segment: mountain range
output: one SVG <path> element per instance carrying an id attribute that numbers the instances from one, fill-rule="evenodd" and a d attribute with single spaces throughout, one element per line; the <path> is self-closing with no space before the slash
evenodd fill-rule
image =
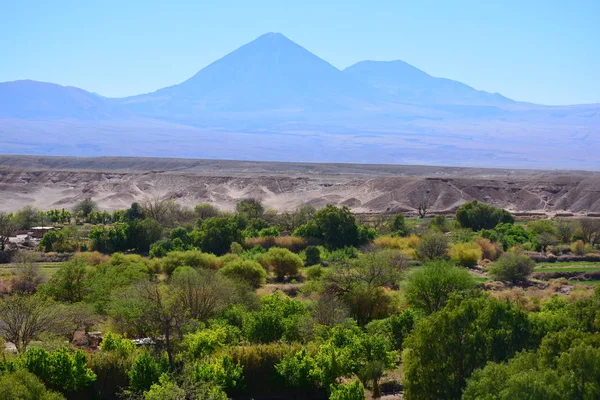
<path id="1" fill-rule="evenodd" d="M 268 33 L 215 61 L 184 82 L 149 93 L 123 98 L 106 98 L 82 89 L 26 80 L 0 83 L 0 153 L 74 155 L 130 155 L 277 160 L 282 161 L 345 161 L 519 167 L 600 169 L 595 155 L 600 148 L 600 104 L 564 106 L 544 106 L 512 100 L 497 93 L 489 93 L 449 79 L 434 77 L 402 61 L 361 61 L 341 71 L 279 33 Z"/>

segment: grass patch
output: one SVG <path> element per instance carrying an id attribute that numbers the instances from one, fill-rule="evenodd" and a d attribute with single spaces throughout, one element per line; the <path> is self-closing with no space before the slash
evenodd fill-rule
<path id="1" fill-rule="evenodd" d="M 540 268 L 536 267 L 533 272 L 589 272 L 598 271 L 600 270 L 600 266 L 592 267 L 580 266 L 582 267 L 574 266 L 571 266 L 567 267 L 555 267 L 557 268 L 551 267 Z"/>
<path id="2" fill-rule="evenodd" d="M 64 262 L 40 262 L 34 264 L 40 268 L 41 274 L 47 278 L 52 277 L 60 268 Z M 15 275 L 17 270 L 17 264 L 13 263 L 9 264 L 0 264 L 0 276 L 9 277 L 7 276 Z"/>
<path id="3" fill-rule="evenodd" d="M 561 267 L 566 266 L 568 267 L 573 266 L 571 267 L 587 266 L 600 268 L 600 262 L 582 261 L 578 261 L 574 262 L 546 262 L 538 263 L 536 264 L 536 268 L 538 267 L 542 267 L 546 266 L 551 267 Z"/>

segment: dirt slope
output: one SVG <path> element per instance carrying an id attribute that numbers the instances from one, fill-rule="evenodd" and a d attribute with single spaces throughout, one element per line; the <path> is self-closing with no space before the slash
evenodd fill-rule
<path id="1" fill-rule="evenodd" d="M 430 200 L 432 211 L 452 211 L 467 200 L 478 199 L 516 212 L 579 213 L 600 212 L 600 173 L 583 171 L 542 171 L 383 165 L 284 163 L 178 159 L 99 157 L 90 158 L 21 156 L 0 156 L 0 211 L 11 211 L 30 204 L 42 209 L 70 207 L 84 197 L 92 197 L 102 208 L 113 209 L 128 207 L 132 202 L 151 197 L 176 200 L 189 207 L 206 201 L 224 209 L 232 209 L 239 199 L 247 197 L 259 198 L 269 207 L 281 210 L 291 209 L 308 202 L 318 207 L 330 203 L 347 205 L 357 212 L 374 212 L 413 211 L 426 192 Z"/>

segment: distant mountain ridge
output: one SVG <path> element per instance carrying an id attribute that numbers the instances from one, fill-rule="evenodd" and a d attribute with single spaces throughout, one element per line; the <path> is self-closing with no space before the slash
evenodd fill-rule
<path id="1" fill-rule="evenodd" d="M 516 101 L 498 94 L 477 90 L 461 82 L 432 76 L 403 61 L 363 61 L 341 70 L 279 33 L 268 33 L 246 44 L 205 67 L 184 82 L 149 93 L 123 98 L 106 98 L 81 89 L 34 81 L 0 82 L 0 151 L 12 153 L 67 155 L 129 155 L 240 159 L 327 162 L 374 162 L 474 166 L 518 166 L 530 168 L 600 168 L 595 156 L 600 149 L 600 104 L 564 106 L 546 106 Z"/>

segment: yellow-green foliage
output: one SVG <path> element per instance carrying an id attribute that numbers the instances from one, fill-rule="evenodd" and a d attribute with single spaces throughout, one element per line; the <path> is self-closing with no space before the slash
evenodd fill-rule
<path id="1" fill-rule="evenodd" d="M 244 243 L 244 247 L 248 249 L 252 248 L 256 246 L 260 246 L 266 249 L 273 247 L 278 247 L 287 249 L 295 253 L 297 253 L 305 249 L 309 245 L 304 238 L 293 236 L 276 237 L 274 236 L 268 236 L 266 237 L 258 237 L 250 238 L 246 239 Z"/>
<path id="2" fill-rule="evenodd" d="M 405 250 L 412 249 L 416 248 L 416 247 L 419 242 L 419 237 L 415 235 L 411 235 L 407 237 L 401 237 L 383 236 L 376 239 L 373 242 L 376 247 Z"/>
<path id="3" fill-rule="evenodd" d="M 585 255 L 585 245 L 583 241 L 582 240 L 578 240 L 574 242 L 570 245 L 572 253 L 573 253 L 577 255 L 581 255 L 581 256 Z"/>
<path id="4" fill-rule="evenodd" d="M 225 260 L 223 260 L 213 254 L 208 253 L 204 253 L 198 250 L 192 250 L 188 251 L 177 251 L 168 253 L 166 257 L 160 259 L 161 271 L 171 274 L 176 268 L 183 266 L 188 266 L 197 269 L 206 269 L 217 270 L 224 265 Z"/>
<path id="5" fill-rule="evenodd" d="M 458 265 L 466 267 L 472 267 L 476 265 L 478 261 L 482 258 L 482 251 L 480 247 L 477 243 L 471 242 L 466 243 L 455 243 L 450 246 L 449 253 L 451 259 Z"/>

